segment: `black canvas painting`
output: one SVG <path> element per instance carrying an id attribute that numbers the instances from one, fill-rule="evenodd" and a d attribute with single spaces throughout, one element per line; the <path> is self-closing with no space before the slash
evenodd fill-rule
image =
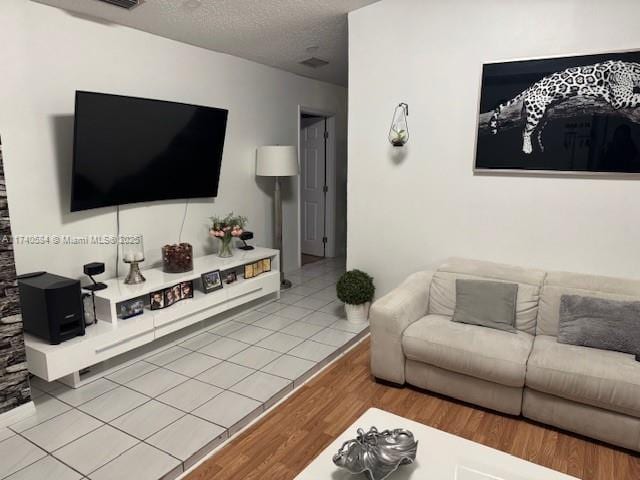
<path id="1" fill-rule="evenodd" d="M 640 52 L 616 53 L 484 64 L 483 68 L 475 166 L 477 170 L 564 171 L 569 172 L 640 173 Z"/>

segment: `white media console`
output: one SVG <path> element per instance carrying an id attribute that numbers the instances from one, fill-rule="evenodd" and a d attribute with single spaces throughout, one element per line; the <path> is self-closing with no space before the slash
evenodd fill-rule
<path id="1" fill-rule="evenodd" d="M 132 350 L 231 309 L 272 294 L 279 296 L 280 284 L 280 266 L 278 250 L 257 247 L 249 251 L 235 250 L 232 258 L 219 258 L 216 254 L 194 258 L 194 268 L 191 272 L 172 274 L 163 272 L 161 268 L 153 268 L 142 270 L 147 282 L 137 285 L 124 285 L 123 277 L 104 281 L 108 288 L 97 292 L 95 297 L 98 322 L 87 327 L 85 335 L 73 338 L 58 345 L 51 345 L 44 340 L 25 333 L 25 342 L 28 368 L 31 373 L 47 381 L 66 378 L 65 384 L 78 385 L 80 371 Z M 194 280 L 194 298 L 183 300 L 161 310 L 150 310 L 146 304 L 143 314 L 121 320 L 117 315 L 117 304 L 143 296 L 147 298 L 150 293 L 172 286 L 180 282 Z M 240 273 L 236 282 L 224 285 L 224 272 L 240 268 L 244 265 L 265 258 L 271 258 L 271 271 L 250 279 L 244 279 Z M 223 288 L 207 294 L 199 289 L 201 274 L 219 269 L 223 275 Z"/>

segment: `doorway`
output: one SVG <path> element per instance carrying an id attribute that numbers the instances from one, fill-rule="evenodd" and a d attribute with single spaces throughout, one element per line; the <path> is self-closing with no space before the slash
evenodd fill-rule
<path id="1" fill-rule="evenodd" d="M 336 157 L 335 118 L 332 114 L 300 108 L 300 128 L 299 143 L 300 165 L 300 241 L 301 265 L 317 262 L 325 258 L 336 257 L 336 251 L 342 250 L 336 243 L 336 191 L 344 187 L 346 197 L 346 181 L 343 186 L 337 179 Z M 346 221 L 343 217 L 338 221 Z"/>

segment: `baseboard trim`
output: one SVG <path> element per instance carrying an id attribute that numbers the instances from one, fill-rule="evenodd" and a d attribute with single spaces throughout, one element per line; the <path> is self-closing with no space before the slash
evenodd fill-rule
<path id="1" fill-rule="evenodd" d="M 30 401 L 0 415 L 0 427 L 7 426 L 16 423 L 21 420 L 27 417 L 36 413 L 35 405 L 33 401 Z"/>

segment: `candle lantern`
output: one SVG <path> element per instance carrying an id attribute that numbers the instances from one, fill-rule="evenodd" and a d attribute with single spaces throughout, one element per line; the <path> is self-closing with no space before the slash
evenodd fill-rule
<path id="1" fill-rule="evenodd" d="M 124 262 L 130 265 L 129 271 L 123 283 L 131 285 L 139 284 L 145 281 L 145 279 L 140 270 L 139 265 L 140 262 L 144 261 L 144 251 L 142 235 L 135 235 L 127 238 L 122 244 L 122 257 Z"/>
<path id="2" fill-rule="evenodd" d="M 403 147 L 408 141 L 409 137 L 409 133 L 407 121 L 408 111 L 408 105 L 405 103 L 400 103 L 395 109 L 388 137 L 391 144 L 395 147 Z"/>

